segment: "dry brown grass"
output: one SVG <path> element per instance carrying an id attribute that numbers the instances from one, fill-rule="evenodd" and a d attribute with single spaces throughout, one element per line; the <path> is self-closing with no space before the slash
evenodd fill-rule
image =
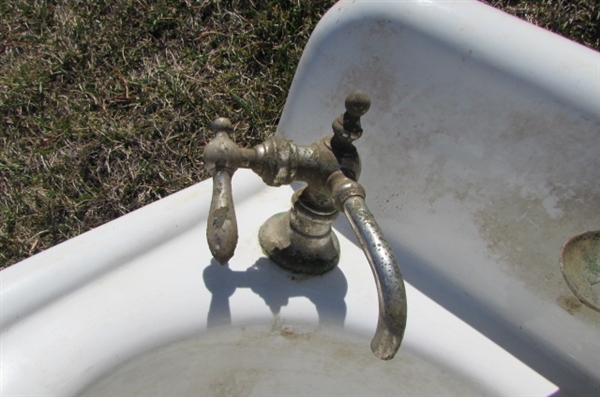
<path id="1" fill-rule="evenodd" d="M 566 37 L 596 50 L 600 50 L 600 2 L 596 0 L 481 0 L 484 2 L 525 20 Z"/>
<path id="2" fill-rule="evenodd" d="M 332 2 L 258 1 L 179 1 L 17 0 L 0 4 L 0 147 L 0 264 L 10 264 L 206 178 L 201 158 L 211 120 L 217 115 L 227 115 L 235 122 L 237 140 L 244 145 L 253 145 L 273 132 L 302 49 L 315 23 Z"/>
<path id="3" fill-rule="evenodd" d="M 206 178 L 201 159 L 211 120 L 220 114 L 230 117 L 235 125 L 237 142 L 250 147 L 274 132 L 300 54 L 319 17 L 335 2 L 331 0 L 178 0 L 14 0 L 0 2 L 0 267 L 6 266 Z M 592 47 L 598 48 L 599 9 L 588 1 L 547 1 L 489 1 L 529 20 L 537 21 Z"/>

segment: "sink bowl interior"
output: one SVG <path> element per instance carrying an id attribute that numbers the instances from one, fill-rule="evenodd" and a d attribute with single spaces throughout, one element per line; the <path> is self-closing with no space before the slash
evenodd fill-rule
<path id="1" fill-rule="evenodd" d="M 487 390 L 453 369 L 421 356 L 409 348 L 404 350 L 397 360 L 386 362 L 376 359 L 369 351 L 369 339 L 363 336 L 331 329 L 315 329 L 299 326 L 279 326 L 258 325 L 218 329 L 150 351 L 122 365 L 83 392 L 81 396 L 103 396 L 118 395 L 137 396 L 160 395 L 244 395 L 253 396 L 283 394 L 288 395 L 327 395 L 334 396 L 365 395 L 485 395 Z"/>

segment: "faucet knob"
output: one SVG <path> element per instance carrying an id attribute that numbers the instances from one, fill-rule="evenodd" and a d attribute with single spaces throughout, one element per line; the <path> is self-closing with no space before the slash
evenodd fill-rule
<path id="1" fill-rule="evenodd" d="M 370 108 L 371 102 L 369 95 L 359 90 L 355 90 L 346 97 L 345 104 L 346 112 L 335 120 L 332 125 L 333 131 L 336 138 L 350 143 L 360 137 L 363 131 L 361 126 L 360 119 Z"/>
<path id="2" fill-rule="evenodd" d="M 231 122 L 228 118 L 222 117 L 217 117 L 213 122 L 211 127 L 214 134 L 216 135 L 220 132 L 224 132 L 228 135 L 231 135 L 233 131 L 232 123 Z"/>
<path id="3" fill-rule="evenodd" d="M 352 115 L 358 118 L 365 114 L 370 108 L 371 102 L 369 95 L 359 90 L 355 90 L 346 97 L 345 104 L 346 111 Z"/>

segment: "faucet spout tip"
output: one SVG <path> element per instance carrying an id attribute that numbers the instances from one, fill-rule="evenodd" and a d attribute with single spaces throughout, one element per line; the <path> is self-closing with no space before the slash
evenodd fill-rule
<path id="1" fill-rule="evenodd" d="M 382 331 L 382 327 L 378 327 L 377 331 L 371 342 L 371 350 L 375 356 L 382 360 L 389 360 L 393 359 L 397 352 L 401 344 L 403 336 L 403 329 L 400 334 Z"/>

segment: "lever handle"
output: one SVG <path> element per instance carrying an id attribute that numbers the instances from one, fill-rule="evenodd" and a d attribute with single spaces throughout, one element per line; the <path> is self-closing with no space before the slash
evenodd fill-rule
<path id="1" fill-rule="evenodd" d="M 238 231 L 232 193 L 231 178 L 240 163 L 240 150 L 228 136 L 232 129 L 231 122 L 225 118 L 217 118 L 213 123 L 212 128 L 216 135 L 204 149 L 204 159 L 205 165 L 212 175 L 213 183 L 213 190 L 207 226 L 207 239 L 212 256 L 221 264 L 226 264 L 233 255 L 238 241 Z"/>
<path id="2" fill-rule="evenodd" d="M 207 228 L 207 239 L 211 253 L 216 260 L 221 264 L 226 264 L 233 255 L 238 241 L 238 231 L 233 200 L 231 182 L 231 175 L 226 169 L 215 170 L 213 174 L 213 191 L 209 213 Z"/>

